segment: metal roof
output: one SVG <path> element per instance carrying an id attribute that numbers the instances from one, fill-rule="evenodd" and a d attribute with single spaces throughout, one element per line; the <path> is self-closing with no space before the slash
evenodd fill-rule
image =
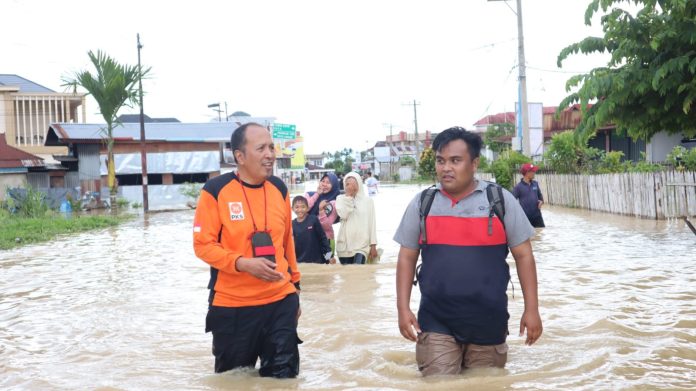
<path id="1" fill-rule="evenodd" d="M 28 93 L 56 93 L 52 90 L 22 77 L 14 74 L 0 74 L 0 86 L 8 86 L 19 87 L 19 92 Z"/>
<path id="2" fill-rule="evenodd" d="M 7 144 L 5 136 L 3 132 L 0 136 L 0 168 L 9 168 L 32 167 L 40 167 L 44 166 L 43 159 L 39 157 L 23 151 Z"/>
<path id="3" fill-rule="evenodd" d="M 236 122 L 210 122 L 208 123 L 145 123 L 145 139 L 149 141 L 170 142 L 229 142 L 232 132 L 240 125 Z M 49 126 L 45 142 L 45 146 L 62 146 L 75 143 L 98 143 L 102 142 L 105 124 L 54 123 Z M 113 135 L 116 142 L 140 142 L 140 123 L 123 123 L 116 126 L 113 131 Z M 247 117 L 252 120 L 246 122 L 257 122 L 262 123 L 263 118 Z"/>

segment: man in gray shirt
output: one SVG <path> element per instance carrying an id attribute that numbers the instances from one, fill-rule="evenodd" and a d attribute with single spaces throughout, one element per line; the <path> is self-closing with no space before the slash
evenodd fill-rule
<path id="1" fill-rule="evenodd" d="M 401 246 L 397 266 L 397 302 L 400 332 L 407 339 L 416 342 L 416 359 L 422 375 L 457 374 L 467 367 L 504 367 L 507 357 L 508 312 L 506 291 L 510 276 L 506 259 L 509 249 L 514 257 L 524 297 L 525 309 L 520 322 L 520 335 L 527 331 L 526 344 L 531 345 L 537 341 L 543 330 L 538 308 L 536 268 L 530 240 L 536 234 L 519 204 L 509 191 L 503 189 L 504 216 L 502 220 L 492 212 L 486 189 L 489 184 L 473 178 L 478 165 L 482 140 L 477 134 L 455 126 L 442 132 L 434 139 L 433 148 L 436 153 L 436 171 L 439 184 L 429 212 L 425 218 L 426 244 L 421 229 L 421 194 L 417 195 L 408 206 L 394 238 Z M 421 299 L 417 320 L 410 308 L 410 297 L 419 254 L 423 260 L 418 276 L 421 292 Z"/>

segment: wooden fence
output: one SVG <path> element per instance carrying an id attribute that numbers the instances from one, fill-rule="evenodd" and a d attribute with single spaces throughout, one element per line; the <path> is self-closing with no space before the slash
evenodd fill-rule
<path id="1" fill-rule="evenodd" d="M 583 175 L 537 174 L 535 179 L 539 182 L 546 204 L 564 206 L 655 219 L 675 218 L 685 216 L 696 216 L 696 172 L 686 172 L 669 171 L 653 173 L 624 173 L 597 175 Z M 516 182 L 522 178 L 516 174 Z"/>

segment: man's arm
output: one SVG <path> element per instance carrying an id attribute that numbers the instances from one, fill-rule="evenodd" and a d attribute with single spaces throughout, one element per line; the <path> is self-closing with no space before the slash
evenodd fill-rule
<path id="1" fill-rule="evenodd" d="M 422 332 L 414 314 L 410 308 L 410 300 L 416 265 L 419 254 L 419 250 L 401 246 L 398 256 L 396 277 L 397 303 L 399 327 L 401 334 L 405 338 L 415 342 L 417 339 L 417 333 Z"/>
<path id="2" fill-rule="evenodd" d="M 520 323 L 520 337 L 524 334 L 525 328 L 527 333 L 526 344 L 531 345 L 535 343 L 542 334 L 543 328 L 538 308 L 538 299 L 536 266 L 530 241 L 526 240 L 520 244 L 510 249 L 516 263 L 518 277 L 522 288 L 525 308 Z"/>
<path id="3" fill-rule="evenodd" d="M 222 229 L 222 225 L 218 211 L 218 204 L 216 199 L 211 194 L 204 190 L 200 195 L 194 218 L 193 245 L 195 254 L 199 258 L 207 263 L 214 268 L 232 274 L 239 273 L 236 267 L 236 262 L 244 254 L 230 251 L 224 248 L 219 241 L 219 235 Z"/>

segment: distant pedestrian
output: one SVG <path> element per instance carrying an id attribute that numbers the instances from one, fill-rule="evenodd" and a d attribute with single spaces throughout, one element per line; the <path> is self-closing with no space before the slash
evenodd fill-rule
<path id="1" fill-rule="evenodd" d="M 293 199 L 292 208 L 296 216 L 292 223 L 294 242 L 295 240 L 295 250 L 297 262 L 312 263 L 335 263 L 335 259 L 332 257 L 333 253 L 329 240 L 326 235 L 317 216 L 308 214 L 308 203 L 306 198 L 302 196 L 297 196 Z"/>
<path id="2" fill-rule="evenodd" d="M 365 184 L 367 188 L 369 197 L 370 196 L 375 196 L 378 192 L 379 181 L 373 176 L 371 171 L 367 171 L 367 177 L 365 180 Z"/>
<path id="3" fill-rule="evenodd" d="M 539 167 L 530 163 L 526 163 L 521 166 L 520 172 L 523 176 L 520 182 L 514 187 L 512 194 L 517 198 L 532 226 L 539 228 L 545 227 L 545 225 L 541 211 L 541 207 L 544 201 L 538 182 L 534 180 L 535 174 Z"/>
<path id="4" fill-rule="evenodd" d="M 360 176 L 354 172 L 346 174 L 344 181 L 345 194 L 338 196 L 336 203 L 337 210 L 341 220 L 341 224 L 336 242 L 336 252 L 342 264 L 365 264 L 369 258 L 378 259 L 376 232 L 375 210 L 373 200 L 366 196 L 362 187 L 362 182 Z"/>

